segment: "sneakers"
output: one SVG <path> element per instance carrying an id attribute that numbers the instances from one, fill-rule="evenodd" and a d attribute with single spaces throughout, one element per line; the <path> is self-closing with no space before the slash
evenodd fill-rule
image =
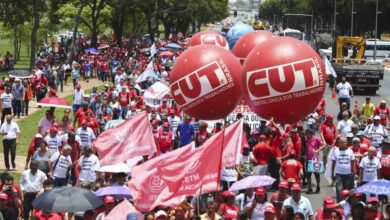
<path id="1" fill-rule="evenodd" d="M 307 194 L 314 194 L 313 190 L 310 188 L 309 188 L 306 193 Z"/>
<path id="2" fill-rule="evenodd" d="M 320 193 L 320 187 L 316 187 L 316 189 L 315 193 L 318 194 Z"/>

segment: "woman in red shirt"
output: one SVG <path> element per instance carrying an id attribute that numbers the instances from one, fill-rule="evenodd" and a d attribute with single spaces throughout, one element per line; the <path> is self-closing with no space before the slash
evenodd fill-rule
<path id="1" fill-rule="evenodd" d="M 207 131 L 208 124 L 204 122 L 203 122 L 199 125 L 199 129 L 195 134 L 195 138 L 196 146 L 198 147 L 200 146 L 208 139 L 209 135 Z"/>
<path id="2" fill-rule="evenodd" d="M 223 216 L 224 216 L 226 220 L 232 220 L 237 219 L 238 215 L 239 209 L 235 204 L 235 194 L 231 192 L 227 191 L 226 191 L 222 193 L 223 199 L 224 202 L 220 204 L 218 211 L 218 215 Z"/>

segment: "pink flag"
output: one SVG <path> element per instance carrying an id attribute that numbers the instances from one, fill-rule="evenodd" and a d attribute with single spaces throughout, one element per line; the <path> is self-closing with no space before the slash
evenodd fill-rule
<path id="1" fill-rule="evenodd" d="M 129 201 L 125 199 L 120 203 L 114 207 L 104 219 L 109 220 L 127 220 L 127 215 L 130 213 L 136 213 L 137 217 L 137 220 L 143 220 L 144 218 L 143 214 L 137 210 L 135 208 Z"/>
<path id="2" fill-rule="evenodd" d="M 123 162 L 133 157 L 147 155 L 151 153 L 156 152 L 156 148 L 152 131 L 149 124 L 148 117 L 146 112 L 141 112 L 128 119 L 123 123 L 117 127 L 105 131 L 97 137 L 97 139 L 93 142 L 93 146 L 96 150 L 99 156 L 101 166 L 115 164 Z"/>
<path id="3" fill-rule="evenodd" d="M 237 165 L 239 162 L 240 157 L 242 148 L 247 141 L 245 135 L 243 131 L 243 121 L 242 119 L 227 127 L 225 130 L 225 134 L 224 147 L 222 159 L 222 167 L 228 167 Z"/>
<path id="4" fill-rule="evenodd" d="M 135 207 L 141 211 L 149 211 L 159 205 L 166 205 L 174 201 L 179 202 L 181 196 L 196 195 L 202 187 L 202 192 L 206 192 L 215 191 L 219 184 L 220 160 L 221 162 L 223 136 L 224 132 L 221 131 L 205 142 L 201 147 L 194 149 L 189 145 L 169 153 L 165 154 L 133 168 L 132 178 L 129 184 L 134 200 Z"/>

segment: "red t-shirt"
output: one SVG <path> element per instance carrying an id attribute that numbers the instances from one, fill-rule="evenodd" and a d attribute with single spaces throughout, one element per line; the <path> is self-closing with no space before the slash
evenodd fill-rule
<path id="1" fill-rule="evenodd" d="M 173 133 L 170 129 L 168 132 L 166 132 L 161 129 L 159 131 L 158 129 L 157 135 L 158 145 L 160 149 L 160 152 L 164 153 L 170 151 L 171 149 L 172 139 Z"/>
<path id="2" fill-rule="evenodd" d="M 383 125 L 386 125 L 387 124 L 387 120 L 388 116 L 390 113 L 390 111 L 388 107 L 383 108 L 379 106 L 377 107 L 376 107 L 375 111 L 375 115 L 379 115 L 381 119 L 380 123 Z"/>
<path id="3" fill-rule="evenodd" d="M 230 206 L 225 203 L 222 203 L 220 206 L 220 207 L 223 211 L 223 215 L 225 216 L 227 220 L 233 220 L 237 219 L 238 215 L 239 209 L 236 205 L 232 205 Z"/>
<path id="4" fill-rule="evenodd" d="M 71 146 L 72 147 L 70 155 L 72 162 L 73 162 L 77 161 L 80 157 L 81 148 L 80 144 L 76 141 L 73 142 L 73 143 L 66 141 L 68 142 L 64 142 L 67 144 Z"/>
<path id="5" fill-rule="evenodd" d="M 97 131 L 97 130 L 99 126 L 99 124 L 95 118 L 90 118 L 88 121 L 88 127 L 89 127 L 93 130 L 96 135 Z"/>
<path id="6" fill-rule="evenodd" d="M 35 216 L 40 220 L 60 220 L 62 219 L 60 215 L 57 213 L 53 213 L 53 212 L 51 213 L 46 217 L 42 210 L 34 210 L 33 212 L 33 216 Z"/>
<path id="7" fill-rule="evenodd" d="M 272 158 L 273 154 L 273 152 L 272 148 L 268 145 L 264 143 L 259 143 L 254 147 L 253 152 L 253 154 L 256 160 L 258 165 L 263 165 L 267 164 L 269 159 Z"/>
<path id="8" fill-rule="evenodd" d="M 209 136 L 207 131 L 206 130 L 204 131 L 197 131 L 195 137 L 196 135 L 196 143 L 200 146 L 208 139 L 208 135 Z"/>
<path id="9" fill-rule="evenodd" d="M 320 128 L 320 133 L 322 133 L 324 137 L 324 139 L 327 145 L 333 145 L 335 137 L 336 129 L 335 125 L 332 122 L 331 124 L 327 123 L 323 123 Z"/>
<path id="10" fill-rule="evenodd" d="M 128 92 L 122 92 L 122 90 L 119 94 L 119 102 L 120 106 L 124 107 L 128 105 L 129 105 L 130 96 Z"/>
<path id="11" fill-rule="evenodd" d="M 31 141 L 28 149 L 28 153 L 32 155 L 33 154 L 38 150 L 39 150 L 40 146 L 36 146 L 36 139 L 38 138 L 33 137 L 32 141 Z"/>
<path id="12" fill-rule="evenodd" d="M 381 165 L 382 166 L 381 170 L 381 174 L 386 176 L 390 176 L 390 149 L 385 149 L 387 150 L 382 150 Z"/>
<path id="13" fill-rule="evenodd" d="M 300 162 L 294 159 L 293 160 L 289 159 L 290 160 L 283 161 L 281 167 L 283 170 L 283 175 L 284 173 L 283 179 L 286 180 L 293 178 L 295 179 L 296 183 L 300 183 L 299 173 L 303 166 Z"/>
<path id="14" fill-rule="evenodd" d="M 78 125 L 81 126 L 81 122 L 82 120 L 87 119 L 87 112 L 90 112 L 92 117 L 94 116 L 93 111 L 90 109 L 88 108 L 85 112 L 83 108 L 79 108 L 81 109 L 78 109 L 76 113 L 76 117 L 78 121 Z"/>

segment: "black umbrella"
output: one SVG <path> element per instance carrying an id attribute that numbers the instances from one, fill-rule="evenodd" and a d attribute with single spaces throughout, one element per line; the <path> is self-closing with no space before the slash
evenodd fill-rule
<path id="1" fill-rule="evenodd" d="M 13 71 L 9 71 L 9 75 L 12 77 L 21 78 L 30 78 L 34 76 L 31 74 L 32 73 L 26 70 L 11 70 Z"/>
<path id="2" fill-rule="evenodd" d="M 87 189 L 75 187 L 68 188 L 64 187 L 59 188 L 55 188 L 44 193 L 35 199 L 32 204 L 35 209 L 37 209 L 49 212 L 79 212 L 83 211 L 92 210 L 102 205 L 103 203 L 101 199 L 96 196 L 93 192 Z"/>

